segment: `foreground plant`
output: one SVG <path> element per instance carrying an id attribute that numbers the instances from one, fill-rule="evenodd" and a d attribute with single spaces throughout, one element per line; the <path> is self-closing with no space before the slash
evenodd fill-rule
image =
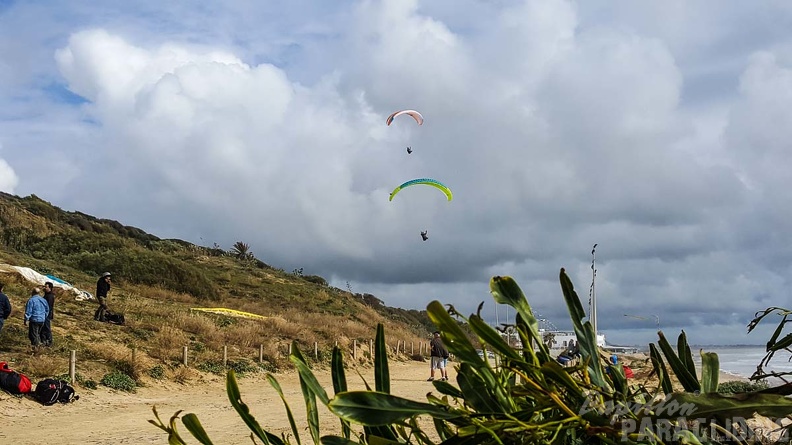
<path id="1" fill-rule="evenodd" d="M 721 443 L 738 439 L 731 427 L 731 418 L 750 418 L 754 412 L 771 417 L 782 417 L 792 411 L 792 401 L 775 394 L 717 395 L 718 360 L 715 354 L 702 353 L 702 380 L 697 379 L 691 352 L 683 333 L 678 340 L 676 353 L 662 334 L 657 346 L 651 344 L 651 359 L 660 381 L 659 387 L 654 389 L 637 384 L 629 385 L 620 366 L 612 367 L 601 357 L 592 325 L 588 321 L 571 281 L 562 268 L 560 275 L 561 288 L 583 356 L 579 365 L 565 368 L 556 361 L 542 341 L 537 320 L 519 286 L 510 277 L 494 277 L 489 284 L 496 303 L 512 305 L 516 313 L 514 326 L 523 346 L 521 350 L 513 349 L 495 329 L 486 324 L 478 312 L 465 318 L 454 309 L 433 301 L 427 307 L 428 316 L 442 333 L 443 341 L 458 362 L 456 385 L 442 381 L 432 382 L 437 393 L 429 393 L 424 403 L 391 395 L 383 325 L 378 326 L 375 344 L 375 389 L 348 392 L 341 350 L 333 350 L 332 364 L 333 398 L 319 384 L 295 342 L 290 359 L 298 371 L 305 403 L 311 441 L 328 445 L 413 443 L 420 444 L 628 444 L 649 443 L 682 444 Z M 292 413 L 274 376 L 266 376 L 285 403 L 292 436 L 277 436 L 262 428 L 241 398 L 234 373 L 229 371 L 227 381 L 227 391 L 232 405 L 250 430 L 253 442 L 278 445 L 302 441 Z M 326 406 L 340 421 L 340 435 L 320 435 L 317 402 Z M 177 429 L 178 411 L 164 424 L 154 408 L 156 420 L 149 421 L 167 433 L 170 444 L 185 444 Z M 195 415 L 187 414 L 180 419 L 191 435 L 204 445 L 213 444 Z M 478 338 L 479 345 L 472 344 L 454 317 L 463 319 Z M 477 348 L 496 352 L 497 367 L 478 355 Z M 434 430 L 426 431 L 418 425 L 418 416 L 431 416 Z M 684 389 L 674 393 L 665 361 Z"/>

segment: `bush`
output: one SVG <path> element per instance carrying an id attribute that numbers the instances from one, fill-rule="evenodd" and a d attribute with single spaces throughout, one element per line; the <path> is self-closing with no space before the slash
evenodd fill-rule
<path id="1" fill-rule="evenodd" d="M 158 380 L 164 379 L 165 375 L 165 368 L 161 365 L 157 365 L 148 370 L 148 375 L 152 378 Z"/>
<path id="2" fill-rule="evenodd" d="M 222 363 L 223 362 L 212 360 L 204 362 L 197 365 L 197 369 L 204 372 L 215 374 L 222 374 L 225 370 Z"/>
<path id="3" fill-rule="evenodd" d="M 747 393 L 766 389 L 770 386 L 764 381 L 759 381 L 755 383 L 743 381 L 730 381 L 728 382 L 720 383 L 717 388 L 717 392 L 723 394 L 728 394 Z"/>
<path id="4" fill-rule="evenodd" d="M 306 281 L 322 286 L 326 286 L 328 285 L 327 281 L 323 277 L 316 275 L 306 275 L 301 277 Z"/>
<path id="5" fill-rule="evenodd" d="M 112 270 L 115 275 L 133 283 L 157 286 L 173 291 L 191 294 L 197 298 L 215 300 L 219 297 L 214 284 L 196 267 L 184 261 L 161 252 L 146 250 L 142 248 L 129 248 L 122 250 L 95 252 L 81 252 L 66 257 L 65 261 L 73 266 L 89 272 L 99 273 L 105 270 Z"/>
<path id="6" fill-rule="evenodd" d="M 235 361 L 228 360 L 227 364 L 227 368 L 234 371 L 238 375 L 244 375 L 249 373 L 258 372 L 259 367 L 253 363 L 249 361 L 244 359 L 239 359 L 241 360 Z"/>
<path id="7" fill-rule="evenodd" d="M 134 379 L 120 371 L 116 370 L 103 376 L 100 382 L 103 385 L 113 389 L 128 392 L 136 392 L 137 385 Z"/>

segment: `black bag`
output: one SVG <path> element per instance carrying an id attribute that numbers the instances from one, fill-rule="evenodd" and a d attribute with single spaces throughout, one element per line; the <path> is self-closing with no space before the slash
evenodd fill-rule
<path id="1" fill-rule="evenodd" d="M 37 383 L 34 393 L 34 398 L 41 403 L 48 406 L 59 402 L 62 403 L 69 403 L 80 398 L 75 395 L 74 388 L 69 385 L 67 381 L 52 379 L 45 379 Z"/>
<path id="2" fill-rule="evenodd" d="M 125 323 L 125 319 L 123 314 L 117 314 L 109 312 L 106 312 L 105 317 L 105 321 L 109 323 L 120 325 L 124 325 Z"/>

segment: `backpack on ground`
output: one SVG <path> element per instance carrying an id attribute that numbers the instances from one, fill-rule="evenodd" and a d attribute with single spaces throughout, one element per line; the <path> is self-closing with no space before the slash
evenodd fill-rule
<path id="1" fill-rule="evenodd" d="M 7 362 L 0 362 L 0 388 L 14 394 L 23 394 L 30 393 L 32 388 L 32 384 L 29 378 L 23 374 L 14 371 L 9 368 Z"/>
<path id="2" fill-rule="evenodd" d="M 35 399 L 44 405 L 48 406 L 57 403 L 69 403 L 80 398 L 75 395 L 74 388 L 65 381 L 48 378 L 40 381 L 37 385 L 33 394 Z"/>
<path id="3" fill-rule="evenodd" d="M 121 325 L 125 325 L 125 319 L 123 314 L 118 314 L 112 313 L 108 311 L 108 312 L 105 313 L 105 321 L 109 323 Z"/>

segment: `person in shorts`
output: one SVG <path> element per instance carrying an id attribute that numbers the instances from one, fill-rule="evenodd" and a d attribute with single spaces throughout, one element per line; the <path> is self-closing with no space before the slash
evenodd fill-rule
<path id="1" fill-rule="evenodd" d="M 431 359 L 430 378 L 426 381 L 433 381 L 434 379 L 436 369 L 440 371 L 440 376 L 442 381 L 447 381 L 448 379 L 446 366 L 449 353 L 442 341 L 439 331 L 434 331 L 432 340 L 430 342 L 430 353 Z"/>

